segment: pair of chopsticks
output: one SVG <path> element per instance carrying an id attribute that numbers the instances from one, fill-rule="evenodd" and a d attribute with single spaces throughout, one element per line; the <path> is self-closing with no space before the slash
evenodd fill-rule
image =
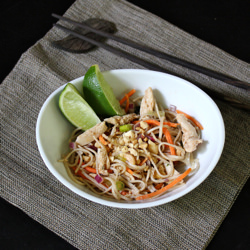
<path id="1" fill-rule="evenodd" d="M 178 58 L 160 51 L 156 50 L 144 45 L 139 44 L 135 42 L 122 37 L 119 37 L 109 33 L 99 30 L 93 28 L 83 23 L 80 23 L 65 17 L 60 16 L 56 14 L 52 14 L 52 16 L 60 20 L 65 21 L 74 25 L 102 36 L 116 41 L 134 48 L 166 60 L 205 75 L 224 82 L 230 85 L 247 90 L 250 90 L 250 84 L 233 78 L 225 75 L 203 67 L 189 62 Z M 78 32 L 69 29 L 59 24 L 54 24 L 54 26 L 65 31 L 70 34 L 94 45 L 109 51 L 119 56 L 124 57 L 149 69 L 166 73 L 171 73 L 160 66 L 157 65 L 135 56 L 117 48 L 113 47 L 109 45 L 95 40 L 78 33 Z M 241 108 L 247 108 L 243 106 L 245 105 L 237 101 L 230 98 L 230 99 L 220 94 L 215 93 L 208 89 L 202 87 L 204 91 L 205 91 L 212 96 L 232 103 L 232 104 Z"/>

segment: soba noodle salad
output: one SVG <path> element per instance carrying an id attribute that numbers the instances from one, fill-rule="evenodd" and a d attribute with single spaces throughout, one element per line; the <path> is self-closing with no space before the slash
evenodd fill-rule
<path id="1" fill-rule="evenodd" d="M 73 131 L 69 144 L 70 152 L 62 159 L 68 174 L 73 181 L 80 185 L 86 186 L 94 192 L 98 194 L 110 197 L 119 200 L 143 200 L 159 196 L 166 193 L 169 190 L 185 185 L 184 178 L 188 175 L 193 174 L 199 169 L 199 161 L 192 156 L 197 149 L 198 144 L 202 143 L 201 134 L 202 126 L 197 120 L 181 111 L 172 105 L 168 109 L 164 109 L 155 99 L 152 88 L 150 86 L 145 92 L 144 96 L 132 99 L 135 90 L 130 91 L 119 103 L 125 108 L 127 114 L 123 116 L 115 116 L 107 118 L 92 128 L 84 132 L 79 128 Z"/>

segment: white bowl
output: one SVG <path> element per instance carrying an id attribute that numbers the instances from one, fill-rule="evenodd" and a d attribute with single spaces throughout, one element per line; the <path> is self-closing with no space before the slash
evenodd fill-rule
<path id="1" fill-rule="evenodd" d="M 46 165 L 51 172 L 58 180 L 75 193 L 87 199 L 104 205 L 121 208 L 143 208 L 156 206 L 176 200 L 194 189 L 205 180 L 215 167 L 221 155 L 224 146 L 225 134 L 224 123 L 220 111 L 212 99 L 200 89 L 189 82 L 180 78 L 167 74 L 148 70 L 122 69 L 103 72 L 104 77 L 112 87 L 118 99 L 122 98 L 124 94 L 133 88 L 137 90 L 137 94 L 142 95 L 149 86 L 153 88 L 156 99 L 165 107 L 171 104 L 175 105 L 179 109 L 193 116 L 203 125 L 202 139 L 206 142 L 199 146 L 196 155 L 200 162 L 200 168 L 196 174 L 187 179 L 186 185 L 168 192 L 159 197 L 141 201 L 119 201 L 97 195 L 90 190 L 74 183 L 68 176 L 64 167 L 63 163 L 58 162 L 62 154 L 68 152 L 68 140 L 73 129 L 73 127 L 65 118 L 60 111 L 58 105 L 58 98 L 64 86 L 62 86 L 51 94 L 42 106 L 37 120 L 36 133 L 37 144 L 41 155 Z M 82 92 L 82 82 L 84 77 L 81 77 L 71 82 Z"/>

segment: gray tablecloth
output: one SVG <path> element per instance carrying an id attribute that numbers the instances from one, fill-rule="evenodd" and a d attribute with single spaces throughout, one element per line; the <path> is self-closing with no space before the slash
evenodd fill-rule
<path id="1" fill-rule="evenodd" d="M 62 237 L 70 243 L 80 249 L 200 249 L 206 247 L 222 222 L 249 176 L 249 116 L 246 112 L 232 107 L 220 101 L 216 101 L 222 113 L 226 129 L 226 139 L 225 146 L 221 159 L 212 173 L 198 188 L 185 196 L 173 202 L 153 208 L 134 210 L 117 209 L 96 204 L 78 196 L 61 184 L 48 170 L 41 159 L 36 145 L 35 132 L 36 120 L 40 109 L 44 101 L 56 88 L 69 81 L 85 74 L 86 70 L 93 64 L 99 64 L 102 71 L 113 69 L 128 68 L 143 68 L 136 64 L 100 49 L 95 50 L 86 54 L 73 54 L 61 51 L 51 46 L 51 41 L 64 37 L 67 34 L 53 27 L 46 35 L 26 52 L 22 56 L 16 66 L 0 86 L 1 155 L 0 168 L 0 193 L 2 197 L 25 212 L 32 218 Z M 118 34 L 148 45 L 184 59 L 249 82 L 250 68 L 248 64 L 203 41 L 196 38 L 156 16 L 141 9 L 125 1 L 119 0 L 114 1 L 106 0 L 77 0 L 64 15 L 80 21 L 93 17 L 100 17 L 115 22 L 118 29 Z M 127 51 L 158 64 L 172 72 L 200 86 L 207 86 L 212 89 L 249 104 L 249 98 L 246 91 L 229 86 L 221 82 L 126 47 L 121 46 Z M 115 41 L 107 41 L 112 45 L 116 45 Z"/>

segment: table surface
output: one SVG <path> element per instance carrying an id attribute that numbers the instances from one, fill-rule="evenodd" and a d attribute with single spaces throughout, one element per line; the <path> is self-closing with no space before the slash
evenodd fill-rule
<path id="1" fill-rule="evenodd" d="M 173 0 L 165 1 L 165 6 L 161 6 L 164 1 L 156 0 L 130 0 L 130 2 L 159 16 L 171 23 L 205 41 L 214 45 L 236 57 L 250 63 L 250 42 L 249 29 L 250 19 L 248 1 L 242 0 L 212 0 L 208 1 L 192 0 L 187 1 L 177 0 Z M 0 83 L 9 74 L 22 54 L 39 39 L 43 37 L 50 28 L 55 20 L 51 17 L 51 13 L 56 13 L 62 15 L 70 6 L 75 1 L 71 0 L 8 0 L 0 2 L 0 29 L 1 33 L 0 44 L 1 65 L 0 76 Z M 61 238 L 28 216 L 19 209 L 0 198 L 0 240 L 2 249 L 73 249 L 75 248 Z M 250 192 L 250 182 L 248 181 L 239 195 L 224 221 L 215 235 L 207 249 L 250 249 L 249 204 Z"/>

